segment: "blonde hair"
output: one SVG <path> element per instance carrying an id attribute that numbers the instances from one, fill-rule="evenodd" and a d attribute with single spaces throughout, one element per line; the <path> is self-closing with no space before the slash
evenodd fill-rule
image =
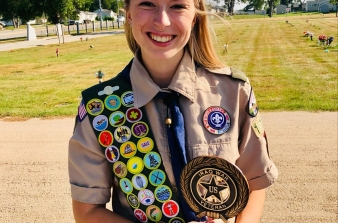
<path id="1" fill-rule="evenodd" d="M 196 12 L 196 21 L 194 26 L 192 30 L 190 38 L 186 46 L 194 61 L 203 67 L 210 69 L 215 69 L 220 68 L 225 66 L 218 57 L 212 43 L 211 35 L 209 30 L 208 17 L 209 13 L 207 12 L 204 0 L 194 0 Z M 132 31 L 130 24 L 127 21 L 124 26 L 126 36 L 129 47 L 134 54 L 139 47 L 138 43 L 136 41 L 133 36 Z M 124 0 L 124 7 L 126 12 L 130 11 L 129 10 L 130 0 Z"/>

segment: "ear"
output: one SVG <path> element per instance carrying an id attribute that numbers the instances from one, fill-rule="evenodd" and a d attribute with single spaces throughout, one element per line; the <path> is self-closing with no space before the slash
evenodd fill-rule
<path id="1" fill-rule="evenodd" d="M 126 17 L 129 24 L 132 23 L 131 13 L 128 11 L 126 11 Z"/>

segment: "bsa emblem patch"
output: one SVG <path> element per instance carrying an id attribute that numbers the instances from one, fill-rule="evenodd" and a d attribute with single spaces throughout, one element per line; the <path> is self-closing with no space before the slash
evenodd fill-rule
<path id="1" fill-rule="evenodd" d="M 142 113 L 140 109 L 136 108 L 132 107 L 134 108 L 129 108 L 126 112 L 126 117 L 128 121 L 132 123 L 141 120 L 142 116 Z"/>
<path id="2" fill-rule="evenodd" d="M 213 218 L 220 218 L 225 222 L 230 218 L 235 216 L 241 212 L 245 207 L 248 201 L 249 195 L 249 189 L 247 181 L 238 168 L 225 160 L 217 157 L 201 156 L 193 159 L 185 166 L 181 174 L 180 182 L 182 194 L 187 203 L 197 215 L 198 218 L 205 216 Z"/>
<path id="3" fill-rule="evenodd" d="M 101 100 L 97 99 L 93 99 L 89 101 L 86 106 L 86 109 L 88 113 L 94 116 L 96 116 L 102 113 L 104 108 L 103 103 Z"/>
<path id="4" fill-rule="evenodd" d="M 116 162 L 119 159 L 120 155 L 118 148 L 114 146 L 110 146 L 108 147 L 107 147 L 105 151 L 105 155 L 108 161 L 112 163 Z"/>
<path id="5" fill-rule="evenodd" d="M 100 115 L 96 116 L 93 120 L 93 128 L 98 131 L 102 131 L 106 129 L 108 126 L 108 118 L 106 116 L 102 115 Z"/>
<path id="6" fill-rule="evenodd" d="M 257 103 L 254 93 L 253 89 L 251 88 L 250 98 L 249 99 L 248 106 L 249 114 L 254 117 L 257 115 L 259 108 L 257 104 Z"/>
<path id="7" fill-rule="evenodd" d="M 204 113 L 203 118 L 203 122 L 204 126 L 210 133 L 220 135 L 226 132 L 230 127 L 230 117 L 226 110 L 218 106 L 210 106 Z"/>

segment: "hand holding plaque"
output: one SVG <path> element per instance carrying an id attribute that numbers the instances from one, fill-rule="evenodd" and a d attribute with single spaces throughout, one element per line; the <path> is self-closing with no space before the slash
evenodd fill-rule
<path id="1" fill-rule="evenodd" d="M 210 156 L 201 156 L 193 159 L 185 166 L 181 174 L 180 182 L 182 195 L 190 207 L 196 214 L 198 218 L 206 216 L 216 219 L 222 219 L 225 223 L 230 218 L 237 216 L 245 207 L 248 201 L 249 195 L 249 189 L 247 181 L 243 174 L 236 166 L 221 158 Z"/>

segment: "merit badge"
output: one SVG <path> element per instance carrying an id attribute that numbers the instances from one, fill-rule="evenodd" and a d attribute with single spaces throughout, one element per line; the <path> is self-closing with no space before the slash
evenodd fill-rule
<path id="1" fill-rule="evenodd" d="M 166 202 L 162 205 L 162 211 L 165 216 L 169 218 L 175 217 L 179 212 L 179 206 L 175 201 L 171 200 L 170 200 Z"/>
<path id="2" fill-rule="evenodd" d="M 105 105 L 108 110 L 114 111 L 120 108 L 121 104 L 121 102 L 120 98 L 116 95 L 110 95 L 105 98 Z"/>
<path id="3" fill-rule="evenodd" d="M 125 164 L 123 162 L 119 161 L 118 161 L 114 163 L 113 167 L 113 171 L 115 174 L 117 176 L 121 178 L 124 178 L 125 177 L 127 173 L 127 169 Z"/>
<path id="4" fill-rule="evenodd" d="M 98 140 L 101 145 L 105 147 L 106 147 L 112 144 L 113 142 L 113 136 L 111 132 L 106 130 L 102 131 L 99 135 L 99 136 Z"/>
<path id="5" fill-rule="evenodd" d="M 98 131 L 102 131 L 106 129 L 108 125 L 108 118 L 105 116 L 103 115 L 99 115 L 94 118 L 92 124 L 93 122 L 93 125 L 94 129 Z"/>
<path id="6" fill-rule="evenodd" d="M 254 118 L 254 119 L 251 124 L 252 128 L 255 133 L 257 137 L 260 137 L 264 135 L 264 129 L 263 127 L 261 118 L 259 114 Z"/>
<path id="7" fill-rule="evenodd" d="M 225 222 L 230 218 L 235 216 L 241 212 L 245 207 L 248 201 L 249 195 L 249 189 L 247 181 L 241 171 L 234 165 L 221 158 L 208 156 L 201 156 L 193 159 L 185 166 L 181 174 L 180 182 L 182 194 L 187 203 L 197 215 L 198 219 L 204 216 L 215 218 L 217 216 Z"/>
<path id="8" fill-rule="evenodd" d="M 140 209 L 135 209 L 134 212 L 134 216 L 140 221 L 144 223 L 145 223 L 149 220 L 148 219 L 145 213 Z"/>
<path id="9" fill-rule="evenodd" d="M 123 125 L 126 120 L 126 117 L 125 117 L 123 112 L 118 111 L 111 113 L 111 115 L 109 117 L 109 122 L 112 126 L 116 127 L 122 125 Z"/>
<path id="10" fill-rule="evenodd" d="M 173 218 L 168 222 L 171 223 L 185 223 L 185 221 L 183 219 L 179 218 Z"/>
<path id="11" fill-rule="evenodd" d="M 103 103 L 101 100 L 97 99 L 93 99 L 89 101 L 86 106 L 86 109 L 88 113 L 94 116 L 96 116 L 102 113 L 104 108 Z"/>
<path id="12" fill-rule="evenodd" d="M 112 163 L 116 162 L 119 159 L 120 155 L 118 148 L 114 146 L 110 146 L 108 147 L 107 147 L 105 151 L 105 155 L 108 161 Z"/>
<path id="13" fill-rule="evenodd" d="M 135 157 L 131 157 L 128 161 L 127 164 L 127 168 L 129 171 L 130 172 L 134 174 L 139 173 L 143 170 L 144 166 L 143 161 L 140 157 L 133 156 Z"/>
<path id="14" fill-rule="evenodd" d="M 147 187 L 148 183 L 148 181 L 145 175 L 141 174 L 137 174 L 133 176 L 132 181 L 133 186 L 134 184 L 135 189 L 140 190 L 145 189 Z"/>
<path id="15" fill-rule="evenodd" d="M 132 184 L 129 179 L 125 178 L 123 178 L 119 181 L 120 187 L 124 193 L 128 194 L 132 192 L 133 191 L 133 187 Z"/>
<path id="16" fill-rule="evenodd" d="M 125 126 L 119 126 L 121 127 L 117 127 L 114 132 L 114 137 L 117 142 L 122 143 L 126 142 L 130 139 L 132 134 L 131 133 L 131 129 L 130 131 L 129 127 Z"/>
<path id="17" fill-rule="evenodd" d="M 159 154 L 155 152 L 150 152 L 145 155 L 143 161 L 144 159 L 144 165 L 149 169 L 156 169 L 160 166 L 161 162 L 161 158 Z"/>
<path id="18" fill-rule="evenodd" d="M 128 141 L 128 142 L 123 143 L 120 148 L 120 152 L 123 157 L 125 158 L 129 158 L 135 155 L 137 151 L 136 146 L 133 142 Z"/>
<path id="19" fill-rule="evenodd" d="M 254 93 L 253 89 L 251 88 L 250 98 L 249 99 L 248 106 L 249 114 L 254 117 L 257 115 L 259 108 L 257 104 L 257 103 Z"/>
<path id="20" fill-rule="evenodd" d="M 139 191 L 138 196 L 139 201 L 144 205 L 147 205 L 145 206 L 151 205 L 154 201 L 155 200 L 153 192 L 147 189 L 146 189 Z"/>
<path id="21" fill-rule="evenodd" d="M 146 213 L 149 219 L 155 222 L 159 222 L 159 219 L 160 221 L 162 217 L 162 213 L 160 208 L 154 205 L 149 206 L 146 210 Z"/>
<path id="22" fill-rule="evenodd" d="M 154 147 L 154 143 L 152 139 L 147 137 L 143 137 L 145 138 L 141 138 L 137 143 L 137 147 L 139 151 L 143 153 L 147 153 L 151 151 L 153 148 Z"/>
<path id="23" fill-rule="evenodd" d="M 127 200 L 130 206 L 134 208 L 138 208 L 140 204 L 140 203 L 136 195 L 132 194 L 128 194 L 127 196 Z"/>
<path id="24" fill-rule="evenodd" d="M 166 177 L 165 173 L 161 170 L 156 169 L 158 170 L 154 170 L 150 173 L 149 177 L 149 181 L 152 185 L 157 186 L 162 185 L 165 181 Z"/>
<path id="25" fill-rule="evenodd" d="M 134 100 L 133 93 L 132 91 L 128 91 L 124 93 L 121 96 L 121 100 L 123 105 L 127 107 L 132 107 L 134 104 Z"/>
<path id="26" fill-rule="evenodd" d="M 156 188 L 154 193 L 155 195 L 156 200 L 163 203 L 164 202 L 170 200 L 172 195 L 172 192 L 168 186 L 162 185 Z"/>
<path id="27" fill-rule="evenodd" d="M 138 122 L 134 124 L 133 124 L 131 129 L 132 131 L 132 133 L 135 137 L 140 138 L 141 138 L 147 135 L 149 130 L 148 125 L 146 123 L 142 122 Z"/>
<path id="28" fill-rule="evenodd" d="M 203 123 L 205 128 L 211 133 L 219 135 L 225 133 L 230 127 L 230 117 L 226 110 L 218 106 L 211 106 L 204 112 L 203 119 Z"/>
<path id="29" fill-rule="evenodd" d="M 87 115 L 87 113 L 84 103 L 84 101 L 82 100 L 78 108 L 78 118 L 81 123 Z"/>
<path id="30" fill-rule="evenodd" d="M 126 112 L 126 117 L 128 121 L 132 123 L 141 120 L 142 116 L 142 113 L 140 109 L 136 108 L 132 107 L 134 108 L 129 108 Z"/>

